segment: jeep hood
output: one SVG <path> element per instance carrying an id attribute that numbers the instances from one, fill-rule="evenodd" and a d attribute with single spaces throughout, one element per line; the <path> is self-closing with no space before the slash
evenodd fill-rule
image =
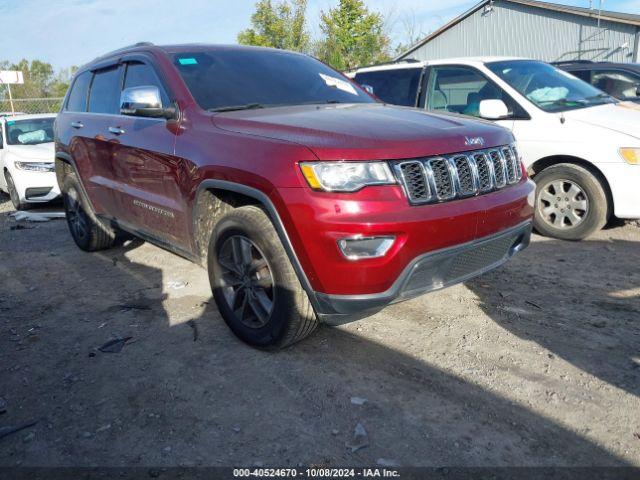
<path id="1" fill-rule="evenodd" d="M 55 150 L 53 141 L 52 142 L 33 145 L 7 145 L 7 153 L 9 153 L 21 161 L 43 161 L 54 162 Z"/>
<path id="2" fill-rule="evenodd" d="M 620 103 L 597 106 L 564 112 L 566 118 L 626 135 L 640 139 L 640 105 L 632 102 L 620 102 Z"/>
<path id="3" fill-rule="evenodd" d="M 514 139 L 507 130 L 488 122 L 469 119 L 465 117 L 447 114 L 435 114 L 411 108 L 375 104 L 308 105 L 219 113 L 212 116 L 213 123 L 219 128 L 229 131 L 299 144 L 308 147 L 321 160 L 399 159 L 444 154 L 471 150 L 510 143 Z"/>

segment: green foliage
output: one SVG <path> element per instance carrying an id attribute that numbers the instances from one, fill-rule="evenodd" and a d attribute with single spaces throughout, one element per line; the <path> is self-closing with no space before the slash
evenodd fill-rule
<path id="1" fill-rule="evenodd" d="M 22 71 L 24 79 L 24 84 L 11 85 L 11 91 L 16 111 L 32 113 L 57 112 L 60 108 L 60 97 L 64 97 L 68 88 L 71 79 L 78 67 L 73 67 L 62 70 L 56 73 L 51 64 L 38 60 L 30 61 L 24 59 L 14 64 L 7 61 L 0 61 L 0 70 L 15 70 Z M 10 111 L 11 107 L 8 98 L 8 90 L 4 86 L 0 88 L 0 111 Z"/>
<path id="2" fill-rule="evenodd" d="M 305 24 L 307 0 L 284 0 L 276 4 L 269 0 L 260 0 L 256 5 L 256 10 L 251 19 L 252 27 L 239 33 L 237 39 L 240 44 L 269 47 L 305 52 L 309 47 L 309 36 Z"/>
<path id="3" fill-rule="evenodd" d="M 323 38 L 316 46 L 316 56 L 338 70 L 345 71 L 364 65 L 390 60 L 389 49 L 390 40 L 385 30 L 384 20 L 379 13 L 370 12 L 365 5 L 363 0 L 340 0 L 338 6 L 322 13 L 320 26 L 323 33 Z"/>

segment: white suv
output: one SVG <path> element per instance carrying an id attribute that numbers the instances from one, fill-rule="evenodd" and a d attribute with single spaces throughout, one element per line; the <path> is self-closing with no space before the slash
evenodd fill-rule
<path id="1" fill-rule="evenodd" d="M 47 202 L 60 196 L 60 192 L 55 174 L 53 125 L 56 115 L 52 114 L 44 115 L 27 115 L 5 116 L 0 117 L 0 190 L 9 194 L 13 204 L 17 210 L 25 209 L 31 204 Z"/>
<path id="2" fill-rule="evenodd" d="M 535 226 L 540 233 L 561 239 L 578 240 L 584 238 L 605 225 L 611 215 L 624 219 L 640 219 L 640 106 L 629 102 L 620 102 L 592 86 L 546 63 L 523 59 L 486 57 L 439 60 L 424 62 L 409 61 L 363 68 L 347 75 L 385 102 L 428 109 L 432 111 L 475 116 L 491 120 L 513 131 L 526 166 L 537 184 Z"/>

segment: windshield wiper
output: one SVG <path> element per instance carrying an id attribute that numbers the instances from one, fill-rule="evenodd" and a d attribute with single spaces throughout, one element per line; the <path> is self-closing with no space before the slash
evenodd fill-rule
<path id="1" fill-rule="evenodd" d="M 224 112 L 244 110 L 259 109 L 265 108 L 264 105 L 257 103 L 250 103 L 244 105 L 226 106 L 208 109 L 208 111 L 213 112 Z"/>
<path id="2" fill-rule="evenodd" d="M 614 100 L 612 96 L 604 92 L 599 94 L 585 98 L 585 100 L 590 101 L 592 101 L 601 99 L 606 100 Z"/>

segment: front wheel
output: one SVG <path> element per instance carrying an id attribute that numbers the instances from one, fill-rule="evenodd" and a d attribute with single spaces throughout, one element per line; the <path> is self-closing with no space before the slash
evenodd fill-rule
<path id="1" fill-rule="evenodd" d="M 7 170 L 5 173 L 5 177 L 7 188 L 11 201 L 13 205 L 16 210 L 27 210 L 30 206 L 26 203 L 21 201 L 20 197 L 11 174 Z"/>
<path id="2" fill-rule="evenodd" d="M 543 235 L 566 240 L 581 240 L 603 228 L 607 221 L 609 208 L 606 193 L 600 181 L 588 170 L 580 166 L 572 164 L 557 164 L 544 170 L 533 178 L 537 186 L 534 225 L 537 231 Z"/>
<path id="3" fill-rule="evenodd" d="M 253 346 L 270 349 L 284 348 L 306 337 L 317 327 L 318 321 L 306 293 L 300 284 L 276 231 L 267 215 L 259 207 L 245 206 L 236 209 L 221 218 L 215 228 L 210 241 L 208 256 L 208 270 L 213 294 L 219 310 L 226 323 L 239 338 Z"/>

